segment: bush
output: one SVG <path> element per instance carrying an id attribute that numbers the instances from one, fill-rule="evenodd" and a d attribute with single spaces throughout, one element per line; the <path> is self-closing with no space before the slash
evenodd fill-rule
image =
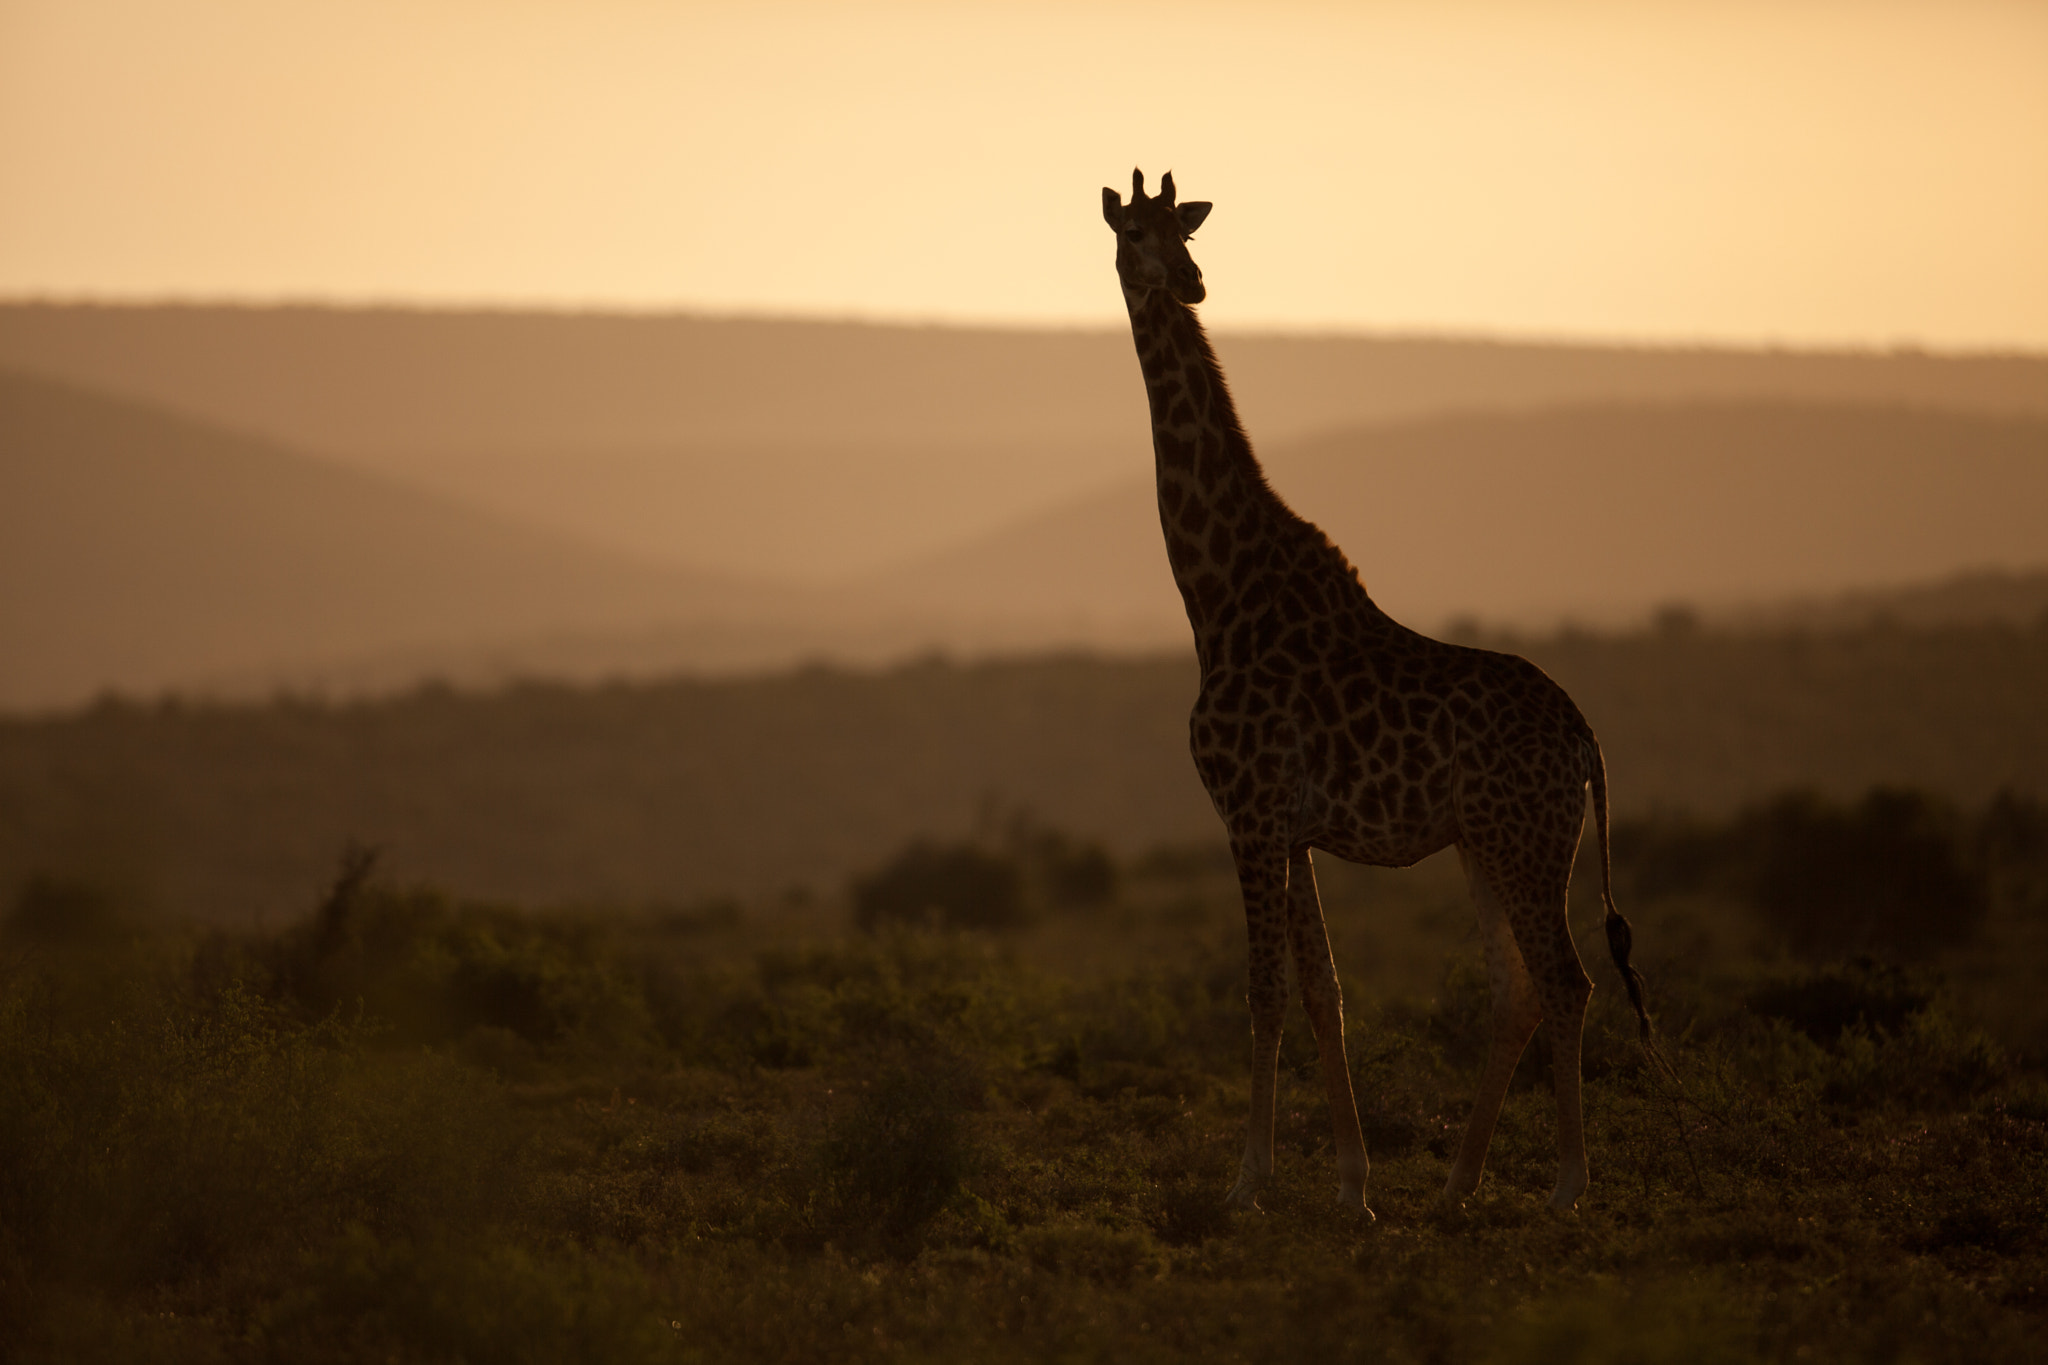
<path id="1" fill-rule="evenodd" d="M 267 955 L 277 1001 L 311 1020 L 360 1009 L 380 1022 L 392 1044 L 444 1044 L 479 1032 L 544 1048 L 576 1047 L 631 1052 L 653 1042 L 655 1025 L 640 985 L 606 959 L 596 925 L 570 915 L 534 915 L 506 907 L 457 902 L 431 890 L 397 890 L 368 882 L 368 863 L 349 862 L 313 921 L 281 936 Z"/>
<path id="2" fill-rule="evenodd" d="M 1044 864 L 1043 875 L 1048 900 L 1058 908 L 1085 909 L 1109 903 L 1116 895 L 1117 877 L 1115 865 L 1103 848 L 1097 844 L 1066 845 L 1055 849 Z"/>
<path id="3" fill-rule="evenodd" d="M 1748 997 L 1749 1009 L 1763 1017 L 1782 1019 L 1803 1034 L 1824 1046 L 1832 1046 L 1852 1027 L 1897 1033 L 1911 1016 L 1924 1010 L 1934 1001 L 1934 989 L 1897 968 L 1864 957 L 1775 980 L 1753 990 Z"/>
<path id="4" fill-rule="evenodd" d="M 922 841 L 911 844 L 878 871 L 853 883 L 852 894 L 856 923 L 869 932 L 889 924 L 938 925 L 949 928 L 994 930 L 1020 927 L 1026 922 L 1021 871 L 1013 860 L 992 855 L 972 845 L 941 846 Z"/>
<path id="5" fill-rule="evenodd" d="M 924 1224 L 951 1200 L 972 1168 L 974 1151 L 963 1113 L 977 1090 L 971 1071 L 960 1059 L 935 1049 L 903 1053 L 877 1070 L 851 1114 L 837 1125 L 825 1148 L 826 1164 L 845 1210 L 857 1219 L 877 1223 L 890 1236 L 903 1237 Z"/>
<path id="6" fill-rule="evenodd" d="M 1990 903 L 1984 872 L 1967 856 L 1960 819 L 1950 807 L 1921 792 L 1879 787 L 1845 810 L 1806 792 L 1784 796 L 1739 818 L 1730 834 L 1754 904 L 1797 953 L 1815 960 L 1848 954 L 1917 955 L 1966 942 L 1983 921 Z"/>
<path id="7" fill-rule="evenodd" d="M 1065 1275 L 1120 1288 L 1129 1286 L 1136 1279 L 1156 1276 L 1163 1270 L 1164 1260 L 1149 1238 L 1136 1229 L 1115 1229 L 1091 1221 L 1049 1223 L 1027 1230 L 1018 1238 L 1022 1251 L 1037 1268 L 1048 1273 Z M 1220 1205 L 1211 1192 L 1211 1203 Z"/>
<path id="8" fill-rule="evenodd" d="M 1614 858 L 1639 896 L 1715 890 L 1753 906 L 1772 934 L 1801 956 L 1816 962 L 1858 954 L 1912 959 L 1969 941 L 1988 915 L 1994 866 L 2011 882 L 2042 839 L 2038 808 L 2005 793 L 1973 827 L 1947 803 L 1919 791 L 1876 787 L 1851 806 L 1838 805 L 1810 792 L 1789 792 L 1719 825 L 1667 818 L 1616 823 L 1613 839 Z"/>
<path id="9" fill-rule="evenodd" d="M 1938 989 L 1924 978 L 1866 957 L 1774 979 L 1751 991 L 1746 1001 L 1753 1014 L 1785 1022 L 1826 1051 L 1818 1070 L 1822 1096 L 1832 1102 L 1872 1109 L 1893 1105 L 1936 1108 L 1973 1100 L 2006 1076 L 2009 1064 L 1985 1033 L 1959 1025 L 1944 1009 Z"/>
<path id="10" fill-rule="evenodd" d="M 1041 899 L 1053 909 L 1088 909 L 1109 903 L 1116 896 L 1118 877 L 1114 861 L 1100 843 L 1075 839 L 1065 833 L 1041 825 L 1024 813 L 1012 819 L 1005 843 Z"/>

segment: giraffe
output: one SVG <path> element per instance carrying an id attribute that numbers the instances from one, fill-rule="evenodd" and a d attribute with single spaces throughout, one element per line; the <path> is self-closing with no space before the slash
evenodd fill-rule
<path id="1" fill-rule="evenodd" d="M 1581 1031 L 1592 988 L 1570 933 L 1565 898 L 1591 788 L 1608 943 L 1647 1045 L 1652 1031 L 1639 976 L 1629 964 L 1632 931 L 1611 897 L 1605 762 L 1593 731 L 1564 690 L 1526 659 L 1434 640 L 1400 626 L 1376 606 L 1344 553 L 1271 490 L 1238 419 L 1220 367 L 1193 309 L 1207 293 L 1185 243 L 1211 212 L 1209 202 L 1178 203 L 1170 171 L 1153 198 L 1135 171 L 1130 204 L 1105 187 L 1102 213 L 1118 239 L 1116 263 L 1150 404 L 1160 517 L 1169 563 L 1192 627 L 1201 677 L 1189 737 L 1196 769 L 1227 829 L 1246 911 L 1253 1062 L 1248 1139 L 1229 1205 L 1252 1210 L 1273 1169 L 1275 1084 L 1290 952 L 1317 1047 L 1334 1133 L 1340 1205 L 1364 1213 L 1369 1167 L 1345 1052 L 1341 992 L 1315 883 L 1311 847 L 1366 865 L 1407 866 L 1455 844 L 1477 911 L 1491 994 L 1491 1041 L 1467 1127 L 1442 1195 L 1453 1206 L 1475 1192 L 1514 1067 L 1540 1023 L 1549 1026 L 1560 1162 L 1551 1206 L 1571 1211 L 1589 1184 L 1580 1097 Z"/>

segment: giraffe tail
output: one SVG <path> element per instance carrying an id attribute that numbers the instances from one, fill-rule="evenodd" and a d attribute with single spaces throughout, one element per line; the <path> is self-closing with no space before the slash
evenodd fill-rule
<path id="1" fill-rule="evenodd" d="M 1652 1046 L 1653 1025 L 1646 1007 L 1643 977 L 1631 964 L 1632 930 L 1630 923 L 1618 910 L 1612 894 L 1608 796 L 1604 757 L 1596 740 L 1588 736 L 1589 779 L 1600 866 L 1602 902 L 1605 910 L 1604 928 L 1611 955 L 1625 986 L 1630 1003 L 1638 1019 L 1639 1037 L 1646 1046 Z"/>

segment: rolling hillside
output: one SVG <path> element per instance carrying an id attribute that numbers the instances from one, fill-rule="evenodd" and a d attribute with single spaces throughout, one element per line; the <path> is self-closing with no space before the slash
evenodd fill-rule
<path id="1" fill-rule="evenodd" d="M 232 308 L 78 308 L 0 305 L 0 364 L 23 367 L 0 390 L 0 708 L 73 705 L 104 689 L 245 695 L 274 688 L 388 692 L 434 676 L 477 686 L 523 676 L 581 680 L 776 668 L 810 657 L 872 665 L 918 654 L 1182 648 L 1186 629 L 1158 541 L 1140 384 L 1127 337 L 684 318 Z M 1979 571 L 2048 567 L 2048 359 L 1700 352 L 1387 339 L 1226 337 L 1218 341 L 1259 449 L 1281 494 L 1346 547 L 1384 607 L 1425 629 L 1459 616 L 1531 630 L 1569 619 L 1613 625 L 1681 599 L 1722 614 Z"/>
<path id="2" fill-rule="evenodd" d="M 1684 601 L 1719 611 L 1794 595 L 1825 596 L 1871 585 L 1910 583 L 1974 568 L 2027 569 L 2048 566 L 2048 420 L 1996 418 L 1921 410 L 1730 402 L 1716 405 L 1575 408 L 1513 414 L 1463 414 L 1341 433 L 1266 451 L 1267 474 L 1283 498 L 1343 545 L 1385 610 L 1426 630 L 1462 613 L 1528 627 L 1572 618 L 1612 624 L 1643 617 L 1661 603 Z M 1163 559 L 1151 483 L 1134 477 L 1115 490 L 1025 519 L 1003 532 L 875 581 L 875 591 L 938 612 L 997 611 L 1072 622 L 1079 638 L 1178 643 L 1186 624 Z"/>
<path id="3" fill-rule="evenodd" d="M 538 637 L 643 630 L 656 625 L 740 623 L 762 631 L 788 598 L 773 591 L 641 564 L 512 525 L 379 478 L 137 405 L 0 373 L 0 707 L 70 704 L 110 685 L 134 691 L 307 676 L 323 665 L 430 654 L 441 659 Z"/>
<path id="4" fill-rule="evenodd" d="M 772 668 L 813 657 L 870 665 L 936 649 L 976 654 L 1082 647 L 1126 653 L 1184 647 L 1186 624 L 1163 559 L 1150 485 L 1142 478 L 1021 520 L 964 546 L 830 589 L 782 587 L 647 565 L 323 460 L 122 401 L 18 377 L 0 379 L 0 708 L 72 705 L 103 689 L 242 695 L 277 688 L 387 692 L 433 676 L 479 686 L 518 677 L 593 679 Z M 1447 417 L 1355 431 L 1269 453 L 1275 486 L 1350 551 L 1383 607 L 1428 630 L 1458 615 L 1527 627 L 1569 618 L 1615 625 L 1679 599 L 1723 615 L 1801 594 L 1818 599 L 1865 586 L 2048 563 L 2048 423 L 1934 412 L 1754 405 L 1604 408 Z"/>
<path id="5" fill-rule="evenodd" d="M 1141 384 L 1127 335 L 657 316 L 277 308 L 15 306 L 0 306 L 0 366 L 132 398 L 426 487 L 473 506 L 643 558 L 750 575 L 842 579 L 936 554 L 1147 473 L 1149 450 Z M 1249 429 L 1264 452 L 1339 431 L 1459 412 L 1505 413 L 1572 405 L 1753 401 L 1918 407 L 1992 415 L 2048 417 L 2048 358 L 1683 350 L 1440 339 L 1221 335 L 1217 343 Z"/>

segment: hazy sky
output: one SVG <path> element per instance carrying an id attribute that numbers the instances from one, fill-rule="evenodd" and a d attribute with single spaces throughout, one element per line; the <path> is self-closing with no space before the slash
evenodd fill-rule
<path id="1" fill-rule="evenodd" d="M 1308 4 L 686 4 L 631 0 L 0 0 L 0 295 L 478 302 L 1093 324 L 1120 320 L 1098 187 L 1172 166 L 1184 193 L 1219 205 L 1198 243 L 1214 324 L 1759 342 L 2048 349 L 2048 3 L 2043 0 L 1619 0 Z"/>

